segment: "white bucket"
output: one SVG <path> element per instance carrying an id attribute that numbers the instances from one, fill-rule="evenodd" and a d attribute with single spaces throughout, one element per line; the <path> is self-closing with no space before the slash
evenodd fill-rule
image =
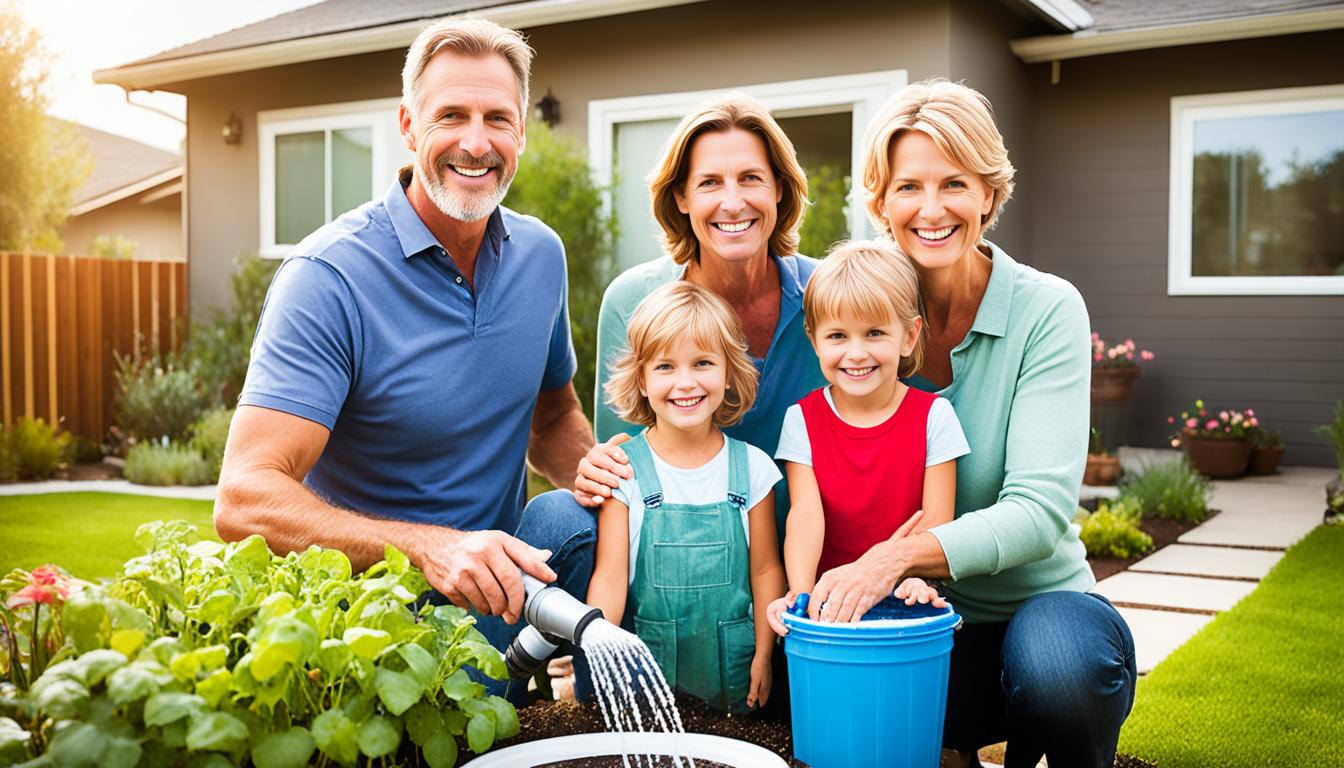
<path id="1" fill-rule="evenodd" d="M 606 732 L 564 736 L 520 744 L 479 756 L 468 763 L 469 768 L 532 768 L 539 765 L 587 757 L 628 754 L 680 756 L 713 761 L 743 768 L 788 768 L 788 764 L 776 754 L 753 744 L 724 737 L 702 734 L 645 733 Z"/>

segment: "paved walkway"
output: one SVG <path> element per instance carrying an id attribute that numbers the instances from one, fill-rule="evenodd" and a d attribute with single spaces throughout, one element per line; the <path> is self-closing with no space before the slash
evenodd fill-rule
<path id="1" fill-rule="evenodd" d="M 58 493 L 87 492 L 100 492 L 162 497 L 208 500 L 213 501 L 216 495 L 216 486 L 172 486 L 158 487 L 134 484 L 124 480 L 90 480 L 74 481 L 56 480 L 36 482 L 0 484 L 0 496 Z"/>

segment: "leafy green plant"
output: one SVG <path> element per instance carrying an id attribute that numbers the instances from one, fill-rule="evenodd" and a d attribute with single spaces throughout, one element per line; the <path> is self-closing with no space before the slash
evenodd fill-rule
<path id="1" fill-rule="evenodd" d="M 139 363 L 133 358 L 116 355 L 115 378 L 118 390 L 115 406 L 116 423 L 121 430 L 139 440 L 155 440 L 167 436 L 171 441 L 183 437 L 190 425 L 200 416 L 206 401 L 191 364 L 185 366 L 174 356 L 146 355 Z"/>
<path id="2" fill-rule="evenodd" d="M 199 452 L 191 447 L 174 443 L 164 444 L 154 441 L 138 443 L 129 450 L 123 472 L 126 479 L 133 483 L 154 486 L 187 485 L 208 485 L 217 480 L 217 469 L 212 477 L 212 463 Z"/>
<path id="3" fill-rule="evenodd" d="M 98 258 L 114 260 L 132 260 L 140 249 L 139 243 L 120 234 L 103 234 L 94 238 L 88 249 L 89 255 Z"/>
<path id="4" fill-rule="evenodd" d="M 1109 452 L 1105 448 L 1102 431 L 1095 427 L 1091 427 L 1089 441 L 1089 454 L 1100 456 L 1109 456 Z"/>
<path id="5" fill-rule="evenodd" d="M 519 158 L 518 173 L 503 204 L 510 209 L 538 217 L 557 233 L 564 245 L 567 259 L 571 334 L 578 362 L 573 382 L 585 412 L 591 421 L 597 351 L 597 319 L 602 296 L 615 271 L 614 245 L 617 230 L 615 220 L 606 213 L 602 201 L 602 190 L 592 179 L 585 148 L 572 138 L 554 132 L 543 123 L 532 121 L 527 125 L 527 151 Z"/>
<path id="6" fill-rule="evenodd" d="M 1333 422 L 1315 427 L 1314 431 L 1324 439 L 1335 450 L 1340 482 L 1344 484 L 1344 401 L 1336 401 Z"/>
<path id="7" fill-rule="evenodd" d="M 123 574 L 110 583 L 70 593 L 59 614 L 65 642 L 25 695 L 6 697 L 0 705 L 0 753 L 44 756 L 54 766 L 219 765 L 251 763 L 259 768 L 415 764 L 446 768 L 456 765 L 461 744 L 478 753 L 519 732 L 517 714 L 506 700 L 490 695 L 466 673 L 469 666 L 496 678 L 506 674 L 501 656 L 473 626 L 475 620 L 454 606 L 408 608 L 429 585 L 401 552 L 388 545 L 384 560 L 356 576 L 343 553 L 315 548 L 281 557 L 272 554 L 258 535 L 229 545 L 192 541 L 195 529 L 181 522 L 142 525 L 135 535 L 149 553 L 126 563 Z"/>
<path id="8" fill-rule="evenodd" d="M 231 305 L 224 308 L 213 308 L 207 321 L 192 324 L 182 355 L 198 373 L 208 405 L 230 407 L 235 403 L 244 383 L 250 355 L 250 349 L 267 291 L 280 261 L 249 255 L 236 258 L 230 280 Z"/>
<path id="9" fill-rule="evenodd" d="M 1139 505 L 1143 515 L 1196 523 L 1202 522 L 1208 515 L 1208 501 L 1212 491 L 1210 481 L 1191 467 L 1183 456 L 1180 460 L 1153 465 L 1136 474 L 1127 475 L 1121 486 L 1122 498 L 1135 500 Z"/>
<path id="10" fill-rule="evenodd" d="M 1153 539 L 1139 528 L 1141 509 L 1136 499 L 1122 499 L 1112 502 L 1104 500 L 1099 502 L 1097 510 L 1089 514 L 1081 508 L 1075 520 L 1080 526 L 1080 536 L 1089 556 L 1098 557 L 1137 558 L 1153 548 Z"/>
<path id="11" fill-rule="evenodd" d="M 72 439 L 69 433 L 58 433 L 40 418 L 34 419 L 25 416 L 18 420 L 5 436 L 9 444 L 8 457 L 16 477 L 21 480 L 36 480 L 49 478 L 60 465 Z"/>
<path id="12" fill-rule="evenodd" d="M 234 411 L 231 409 L 215 408 L 207 411 L 189 429 L 190 438 L 189 443 L 190 448 L 202 456 L 211 468 L 209 482 L 213 483 L 218 481 L 226 442 Z"/>
<path id="13" fill-rule="evenodd" d="M 1248 437 L 1253 447 L 1264 449 L 1284 448 L 1285 442 L 1280 432 L 1270 429 L 1260 428 L 1258 427 L 1251 430 Z"/>
<path id="14" fill-rule="evenodd" d="M 809 191 L 810 205 L 804 217 L 799 237 L 798 253 L 817 258 L 822 258 L 835 243 L 850 236 L 846 206 L 851 181 L 839 165 L 824 164 L 806 171 Z"/>

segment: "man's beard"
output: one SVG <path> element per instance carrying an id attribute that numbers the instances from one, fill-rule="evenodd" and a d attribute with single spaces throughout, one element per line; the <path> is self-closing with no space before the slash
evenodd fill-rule
<path id="1" fill-rule="evenodd" d="M 421 168 L 423 185 L 431 201 L 446 216 L 464 222 L 474 222 L 488 217 L 505 198 L 517 168 L 506 169 L 502 157 L 493 151 L 479 158 L 461 153 L 446 153 L 438 158 L 433 169 Z M 457 173 L 451 169 L 452 165 L 467 167 L 492 167 L 500 174 L 499 181 L 494 190 L 472 193 L 450 189 L 443 182 L 441 173 Z"/>

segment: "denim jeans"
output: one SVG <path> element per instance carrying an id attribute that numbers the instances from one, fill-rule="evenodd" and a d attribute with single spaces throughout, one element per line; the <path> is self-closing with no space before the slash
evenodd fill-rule
<path id="1" fill-rule="evenodd" d="M 525 506 L 515 537 L 536 548 L 550 550 L 552 554 L 547 563 L 558 575 L 555 585 L 580 600 L 585 600 L 593 567 L 596 537 L 596 518 L 594 512 L 579 505 L 570 491 L 556 490 L 535 497 Z M 477 615 L 477 627 L 493 646 L 503 652 L 527 623 L 524 619 L 510 626 L 501 617 Z M 480 678 L 491 694 L 504 696 L 517 705 L 526 702 L 527 680 L 496 681 Z M 562 646 L 558 654 L 571 653 L 573 649 Z"/>
<path id="2" fill-rule="evenodd" d="M 1050 592 L 1027 599 L 1008 623 L 968 624 L 955 633 L 942 746 L 964 752 L 1006 740 L 1005 768 L 1036 765 L 1043 754 L 1051 766 L 1112 766 L 1121 726 L 1133 705 L 1136 677 L 1133 637 L 1123 619 L 1105 598 L 1093 593 Z"/>

